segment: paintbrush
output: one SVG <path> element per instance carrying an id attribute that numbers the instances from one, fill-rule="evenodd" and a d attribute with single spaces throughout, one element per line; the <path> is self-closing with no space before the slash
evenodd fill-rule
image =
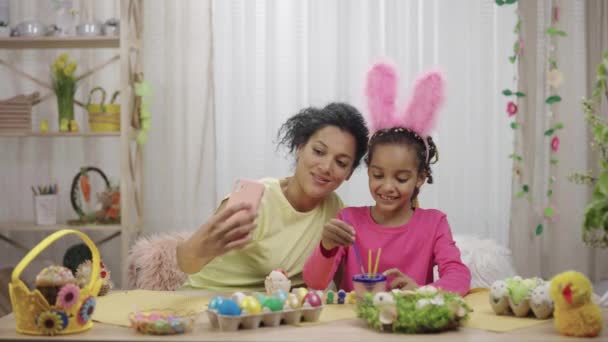
<path id="1" fill-rule="evenodd" d="M 353 243 L 353 248 L 357 259 L 360 265 L 361 269 L 361 274 L 365 274 L 365 270 L 364 266 L 358 247 L 356 241 L 356 237 L 355 240 Z M 352 224 L 348 221 L 345 210 L 344 212 L 343 210 L 342 217 L 344 222 L 352 226 Z"/>

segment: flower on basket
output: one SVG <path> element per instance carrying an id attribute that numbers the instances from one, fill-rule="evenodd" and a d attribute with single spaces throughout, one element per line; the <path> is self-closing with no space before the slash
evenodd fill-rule
<path id="1" fill-rule="evenodd" d="M 96 302 L 94 297 L 88 297 L 87 299 L 82 305 L 77 315 L 77 320 L 80 325 L 84 325 L 85 324 L 90 320 L 93 313 L 95 309 Z"/>
<path id="2" fill-rule="evenodd" d="M 41 332 L 47 335 L 53 335 L 62 330 L 65 325 L 62 316 L 56 312 L 52 311 L 45 311 L 40 313 L 36 319 L 36 324 L 40 332 Z"/>
<path id="3" fill-rule="evenodd" d="M 74 61 L 70 61 L 68 55 L 64 53 L 59 56 L 53 63 L 51 66 L 51 81 L 53 90 L 57 98 L 60 126 L 60 130 L 63 131 L 69 130 L 69 125 L 74 124 L 74 111 L 73 107 L 74 103 L 74 96 L 77 86 L 77 77 L 74 75 L 77 65 Z"/>
<path id="4" fill-rule="evenodd" d="M 66 309 L 71 307 L 77 303 L 79 297 L 80 291 L 79 287 L 73 284 L 69 283 L 61 288 L 58 294 L 57 299 L 57 304 L 61 307 Z"/>

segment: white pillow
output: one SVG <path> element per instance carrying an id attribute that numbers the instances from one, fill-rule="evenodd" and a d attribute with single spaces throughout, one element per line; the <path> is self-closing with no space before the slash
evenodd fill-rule
<path id="1" fill-rule="evenodd" d="M 461 258 L 463 262 L 471 270 L 471 288 L 482 287 L 489 288 L 494 281 L 503 279 L 517 275 L 513 265 L 511 250 L 498 244 L 494 241 L 489 239 L 484 240 L 471 236 L 453 236 L 457 246 L 461 252 Z M 437 265 L 434 268 L 434 279 L 437 281 L 438 277 Z"/>

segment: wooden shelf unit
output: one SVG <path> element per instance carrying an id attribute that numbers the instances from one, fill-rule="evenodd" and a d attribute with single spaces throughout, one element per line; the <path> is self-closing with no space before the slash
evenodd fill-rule
<path id="1" fill-rule="evenodd" d="M 0 137 L 42 137 L 46 138 L 71 137 L 120 137 L 121 133 L 119 132 L 0 132 Z"/>
<path id="2" fill-rule="evenodd" d="M 80 77 L 87 77 L 114 62 L 120 62 L 120 80 L 121 132 L 78 132 L 74 133 L 54 132 L 0 132 L 0 138 L 23 137 L 62 138 L 81 137 L 85 138 L 116 137 L 120 139 L 120 181 L 121 203 L 121 225 L 95 225 L 73 226 L 62 224 L 42 226 L 26 222 L 0 223 L 0 240 L 3 240 L 20 249 L 28 249 L 17 241 L 11 239 L 6 233 L 23 231 L 32 232 L 40 231 L 49 232 L 65 228 L 69 228 L 87 231 L 103 231 L 111 234 L 99 242 L 100 244 L 119 236 L 121 240 L 121 283 L 127 285 L 127 267 L 126 262 L 129 246 L 141 231 L 143 220 L 143 147 L 136 143 L 137 130 L 132 127 L 132 120 L 137 111 L 134 107 L 135 99 L 134 84 L 138 77 L 143 75 L 142 37 L 143 27 L 143 0 L 120 0 L 120 37 L 100 37 L 42 37 L 20 38 L 16 37 L 0 38 L 0 49 L 9 50 L 48 49 L 118 49 L 118 55 L 86 72 Z M 48 88 L 47 82 L 39 80 L 0 58 L 0 65 L 44 88 Z"/>
<path id="3" fill-rule="evenodd" d="M 92 37 L 70 36 L 64 37 L 14 37 L 0 38 L 0 49 L 84 49 L 107 48 L 120 48 L 120 38 L 117 36 L 96 36 Z"/>

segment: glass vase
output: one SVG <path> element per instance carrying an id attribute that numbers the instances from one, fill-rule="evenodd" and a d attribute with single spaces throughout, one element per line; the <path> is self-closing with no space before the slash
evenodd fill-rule
<path id="1" fill-rule="evenodd" d="M 69 125 L 74 119 L 74 98 L 72 94 L 68 93 L 64 94 L 57 94 L 58 109 L 59 119 L 59 130 L 62 132 L 66 132 L 70 131 Z"/>

